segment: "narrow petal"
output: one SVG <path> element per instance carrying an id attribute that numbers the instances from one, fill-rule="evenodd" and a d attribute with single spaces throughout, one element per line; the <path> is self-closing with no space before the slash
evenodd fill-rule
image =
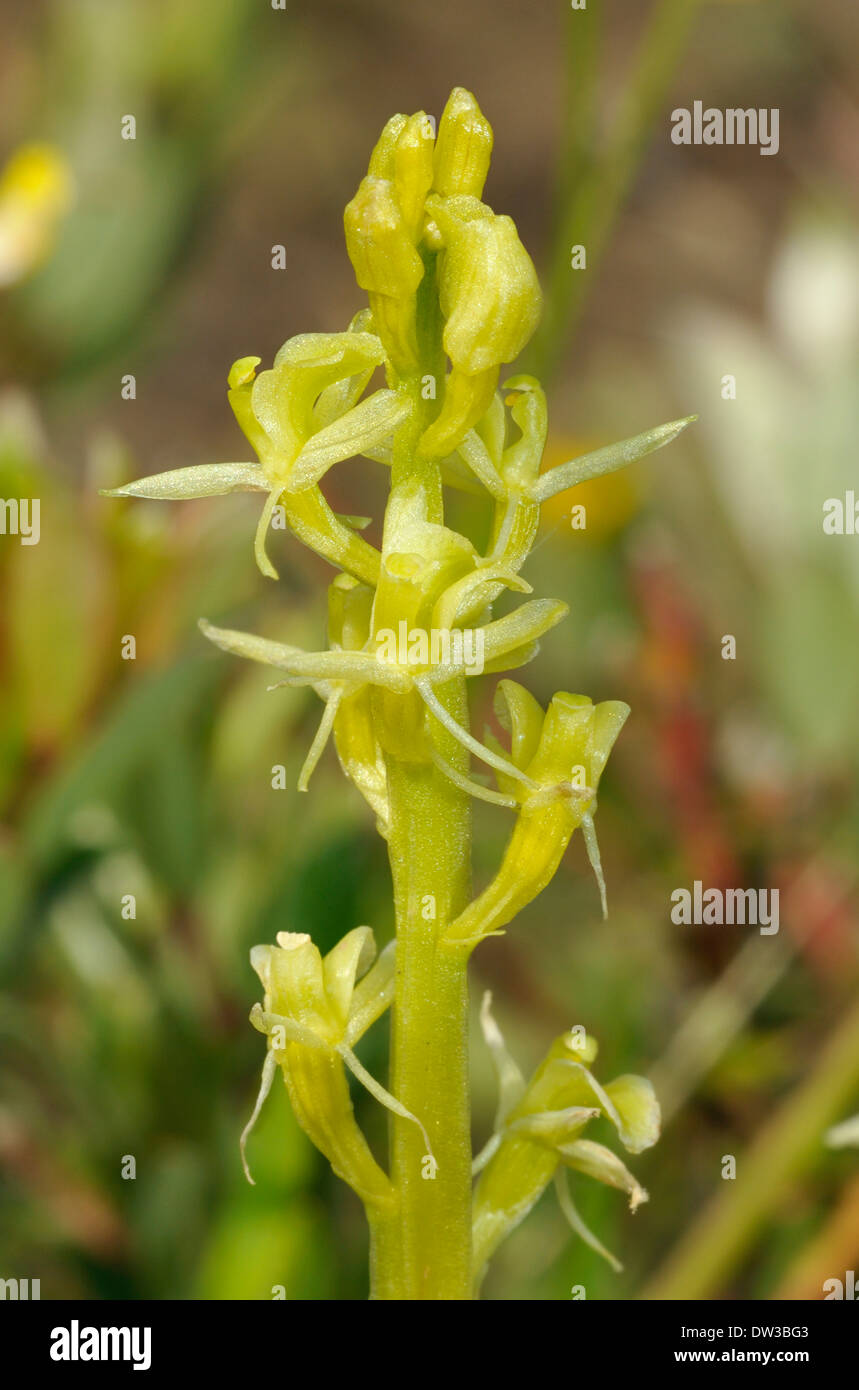
<path id="1" fill-rule="evenodd" d="M 389 805 L 386 767 L 383 753 L 377 738 L 372 716 L 372 687 L 366 686 L 343 698 L 334 725 L 334 738 L 337 754 L 344 771 L 375 813 L 380 833 L 386 839 L 389 817 Z"/>
<path id="2" fill-rule="evenodd" d="M 517 1064 L 507 1048 L 501 1031 L 491 1012 L 492 994 L 487 990 L 483 996 L 480 1014 L 480 1024 L 484 1039 L 491 1055 L 498 1088 L 498 1103 L 494 1126 L 495 1130 L 500 1130 L 510 1112 L 520 1101 L 526 1090 L 525 1080 Z"/>
<path id="3" fill-rule="evenodd" d="M 296 335 L 281 346 L 274 360 L 274 370 L 257 376 L 252 389 L 253 410 L 273 443 L 277 456 L 288 462 L 294 459 L 314 429 L 314 404 L 323 390 L 337 382 L 374 368 L 384 360 L 384 350 L 378 337 L 370 332 L 348 332 L 335 334 L 311 333 Z"/>
<path id="4" fill-rule="evenodd" d="M 604 769 L 610 753 L 630 714 L 630 707 L 622 701 L 601 701 L 594 709 L 593 732 L 593 745 L 591 757 L 592 778 L 596 787 Z"/>
<path id="5" fill-rule="evenodd" d="M 569 611 L 568 605 L 560 600 L 536 599 L 525 603 L 511 613 L 486 625 L 484 629 L 484 661 L 485 665 L 505 655 L 538 639 L 563 619 Z"/>
<path id="6" fill-rule="evenodd" d="M 511 735 L 511 758 L 516 765 L 523 769 L 527 767 L 537 750 L 544 721 L 544 711 L 534 696 L 524 687 L 513 680 L 505 679 L 498 683 L 493 703 L 494 711 L 503 729 Z"/>
<path id="7" fill-rule="evenodd" d="M 440 596 L 433 611 L 432 626 L 438 629 L 451 629 L 463 623 L 475 612 L 479 614 L 504 586 L 515 592 L 531 593 L 533 587 L 503 565 L 481 565 L 448 586 Z"/>
<path id="8" fill-rule="evenodd" d="M 239 491 L 267 491 L 270 486 L 260 465 L 252 462 L 237 462 L 194 466 L 172 470 L 140 479 L 117 488 L 101 490 L 101 495 L 111 497 L 130 497 L 155 500 L 181 500 L 223 495 Z"/>
<path id="9" fill-rule="evenodd" d="M 545 446 L 548 428 L 548 414 L 545 394 L 536 378 L 526 375 L 518 375 L 503 382 L 504 389 L 513 392 L 504 399 L 511 407 L 511 416 L 522 433 L 505 451 L 502 458 L 502 471 L 506 482 L 530 490 L 537 477 Z"/>
<path id="10" fill-rule="evenodd" d="M 345 1037 L 345 1042 L 350 1046 L 360 1039 L 393 1002 L 395 989 L 395 965 L 396 943 L 393 939 L 382 951 L 371 968 L 357 984 L 353 991 Z"/>
<path id="11" fill-rule="evenodd" d="M 648 1195 L 617 1155 L 603 1145 L 587 1140 L 581 1140 L 559 1146 L 559 1151 L 564 1157 L 565 1165 L 606 1184 L 625 1192 L 629 1197 L 632 1212 L 649 1199 Z"/>
<path id="12" fill-rule="evenodd" d="M 533 783 L 525 774 L 506 759 L 488 749 L 457 723 L 436 697 L 428 678 L 419 678 L 414 681 L 415 687 L 432 714 L 462 746 L 466 748 L 487 764 L 533 789 Z"/>
<path id="13" fill-rule="evenodd" d="M 337 1050 L 347 1066 L 355 1076 L 378 1101 L 393 1113 L 404 1119 L 417 1125 L 421 1133 L 426 1149 L 427 1156 L 433 1157 L 432 1150 L 427 1132 L 422 1122 L 385 1089 L 363 1066 L 353 1052 L 346 1045 L 340 1045 Z"/>
<path id="14" fill-rule="evenodd" d="M 395 391 L 384 389 L 378 391 L 333 422 L 313 434 L 301 450 L 290 470 L 289 479 L 289 492 L 298 492 L 317 483 L 329 468 L 336 463 L 381 445 L 407 417 L 413 408 L 409 400 Z"/>
<path id="15" fill-rule="evenodd" d="M 507 430 L 507 416 L 501 396 L 496 391 L 484 415 L 479 421 L 475 428 L 488 449 L 491 460 L 497 471 L 502 458 Z"/>
<path id="16" fill-rule="evenodd" d="M 617 1274 L 624 1268 L 620 1261 L 600 1242 L 598 1238 L 586 1225 L 577 1210 L 571 1197 L 567 1172 L 562 1168 L 555 1173 L 555 1185 L 557 1198 L 563 1214 L 574 1232 L 591 1248 L 605 1259 Z"/>
<path id="17" fill-rule="evenodd" d="M 653 428 L 643 433 L 556 466 L 537 479 L 530 494 L 541 502 L 582 482 L 616 470 L 629 464 L 669 443 L 698 417 L 694 415 Z"/>
<path id="18" fill-rule="evenodd" d="M 256 1184 L 251 1174 L 246 1155 L 246 1144 L 271 1089 L 277 1069 L 277 1061 L 274 1051 L 268 1050 L 263 1067 L 260 1087 L 251 1116 L 241 1134 L 240 1139 L 240 1151 L 242 1164 L 246 1179 L 252 1185 Z"/>
<path id="19" fill-rule="evenodd" d="M 269 526 L 280 495 L 280 488 L 270 492 L 266 500 L 256 531 L 254 545 L 254 552 L 257 565 L 263 575 L 276 580 L 278 576 L 277 572 L 268 557 L 266 550 L 266 539 Z"/>
<path id="20" fill-rule="evenodd" d="M 323 958 L 323 972 L 326 994 L 342 1017 L 344 1030 L 349 1013 L 356 979 L 367 972 L 375 960 L 376 952 L 373 930 L 365 925 L 349 931 Z"/>
<path id="21" fill-rule="evenodd" d="M 506 499 L 508 491 L 507 485 L 494 466 L 489 450 L 481 437 L 473 428 L 465 437 L 458 447 L 458 451 L 465 462 L 490 494 L 500 500 Z"/>
<path id="22" fill-rule="evenodd" d="M 342 688 L 334 692 L 326 702 L 321 720 L 301 770 L 297 784 L 298 790 L 304 792 L 308 790 L 309 782 L 326 746 L 332 730 L 338 707 L 344 693 Z"/>
<path id="23" fill-rule="evenodd" d="M 350 377 L 344 378 L 324 388 L 313 406 L 313 419 L 316 428 L 321 428 L 331 423 L 357 404 L 372 377 L 376 365 L 372 364 Z M 369 308 L 359 310 L 352 320 L 347 331 L 354 333 L 372 333 L 372 318 Z"/>

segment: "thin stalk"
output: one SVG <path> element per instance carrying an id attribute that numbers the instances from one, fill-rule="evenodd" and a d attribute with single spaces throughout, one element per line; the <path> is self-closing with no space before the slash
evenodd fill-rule
<path id="1" fill-rule="evenodd" d="M 439 946 L 440 933 L 465 905 L 470 891 L 470 798 L 432 766 L 390 758 L 388 771 L 391 806 L 390 853 L 397 923 L 397 979 L 392 1033 L 391 1090 L 426 1126 L 433 1152 L 429 1158 L 416 1125 L 391 1117 L 391 1177 L 398 1192 L 398 1210 L 374 1232 L 373 1297 L 415 1300 L 462 1300 L 471 1298 L 471 1156 L 467 1037 L 467 952 Z"/>
<path id="2" fill-rule="evenodd" d="M 471 1151 L 467 1032 L 467 950 L 439 946 L 440 934 L 467 904 L 471 886 L 471 811 L 468 793 L 454 784 L 431 762 L 409 760 L 422 756 L 420 730 L 424 712 L 415 695 L 414 727 L 406 707 L 393 714 L 381 699 L 375 708 L 386 755 L 389 802 L 389 856 L 393 881 L 397 939 L 395 1001 L 392 1011 L 390 1091 L 425 1126 L 433 1152 L 429 1155 L 417 1126 L 392 1114 L 390 1121 L 390 1175 L 398 1197 L 395 1213 L 372 1219 L 371 1296 L 381 1300 L 461 1300 L 471 1298 Z M 435 413 L 434 403 L 423 401 L 418 375 L 403 384 L 416 406 L 416 417 L 395 432 L 383 554 L 396 545 L 395 522 L 399 507 L 420 500 L 426 520 L 441 523 L 443 516 L 439 465 L 417 455 L 418 435 Z M 435 365 L 441 356 L 438 312 L 419 304 L 418 331 L 424 362 Z M 460 724 L 469 723 L 465 679 L 460 676 L 436 690 L 438 699 Z M 468 756 L 454 743 L 450 758 L 466 772 Z M 436 732 L 443 746 L 446 732 L 437 724 Z"/>

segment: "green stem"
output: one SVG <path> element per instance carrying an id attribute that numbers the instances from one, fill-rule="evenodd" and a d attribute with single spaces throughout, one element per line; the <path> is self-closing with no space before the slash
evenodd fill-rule
<path id="1" fill-rule="evenodd" d="M 438 945 L 442 929 L 464 906 L 470 890 L 470 809 L 468 799 L 432 766 L 388 758 L 391 817 L 390 852 L 397 922 L 397 976 L 392 1039 L 391 1089 L 401 1103 L 420 1119 L 429 1135 L 434 1161 L 427 1161 L 426 1148 L 417 1125 L 394 1116 L 391 1122 L 391 1177 L 399 1195 L 396 1214 L 375 1221 L 372 1265 L 373 1297 L 412 1300 L 462 1300 L 471 1298 L 471 1151 L 468 1084 L 466 951 Z M 447 693 L 452 704 L 464 700 L 464 689 Z"/>

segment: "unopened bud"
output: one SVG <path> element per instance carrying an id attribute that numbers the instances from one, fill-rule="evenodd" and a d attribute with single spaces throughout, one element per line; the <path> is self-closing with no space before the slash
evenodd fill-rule
<path id="1" fill-rule="evenodd" d="M 480 198 L 489 168 L 493 141 L 492 128 L 481 112 L 475 98 L 464 88 L 455 88 L 451 93 L 440 122 L 435 152 L 433 186 L 438 193 L 444 196 L 463 194 Z"/>

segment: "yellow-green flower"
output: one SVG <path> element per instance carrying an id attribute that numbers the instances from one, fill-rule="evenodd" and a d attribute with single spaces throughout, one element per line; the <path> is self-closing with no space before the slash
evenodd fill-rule
<path id="1" fill-rule="evenodd" d="M 588 697 L 562 692 L 554 696 L 546 712 L 525 688 L 511 680 L 502 680 L 496 693 L 496 713 L 511 739 L 508 768 L 496 770 L 499 794 L 486 797 L 518 809 L 517 819 L 497 876 L 449 927 L 445 939 L 452 943 L 474 945 L 483 937 L 502 928 L 547 885 L 555 873 L 574 830 L 581 826 L 591 864 L 597 877 L 605 912 L 605 890 L 593 820 L 598 785 L 610 752 L 630 711 L 628 706 L 616 700 L 594 705 Z M 491 734 L 485 741 L 501 758 L 505 752 Z"/>
<path id="2" fill-rule="evenodd" d="M 562 1209 L 575 1232 L 619 1270 L 619 1263 L 585 1225 L 576 1209 L 569 1188 L 569 1172 L 579 1172 L 627 1193 L 632 1212 L 647 1199 L 647 1194 L 618 1157 L 602 1144 L 580 1137 L 591 1120 L 604 1116 L 614 1127 L 628 1152 L 638 1153 L 654 1145 L 660 1134 L 660 1109 L 651 1084 L 641 1076 L 623 1075 L 603 1087 L 588 1068 L 598 1054 L 595 1040 L 576 1029 L 557 1038 L 527 1085 L 508 1051 L 490 1010 L 491 995 L 485 994 L 480 1022 L 491 1053 L 499 1088 L 499 1105 L 492 1137 L 473 1163 L 480 1176 L 475 1192 L 473 1212 L 474 1274 L 478 1288 L 488 1261 L 503 1239 L 521 1222 L 553 1179 Z"/>
<path id="3" fill-rule="evenodd" d="M 412 720 L 418 710 L 417 739 L 426 741 L 425 759 L 437 758 L 448 773 L 453 771 L 433 746 L 434 718 L 459 744 L 511 778 L 529 781 L 506 757 L 481 744 L 451 716 L 437 696 L 437 688 L 455 676 L 473 674 L 459 659 L 444 663 L 397 661 L 377 641 L 380 611 L 391 626 L 399 623 L 401 609 L 381 609 L 377 590 L 370 619 L 370 588 L 362 591 L 335 581 L 336 613 L 348 592 L 353 598 L 352 615 L 363 614 L 366 626 L 354 620 L 347 633 L 335 631 L 330 649 L 311 652 L 246 633 L 216 627 L 201 619 L 200 626 L 205 635 L 223 650 L 275 667 L 282 675 L 281 684 L 312 686 L 325 702 L 325 713 L 299 779 L 299 788 L 305 790 L 332 728 L 336 729 L 343 708 L 354 722 L 358 702 L 374 688 L 396 700 L 388 715 L 395 725 L 410 720 L 403 706 L 407 700 Z M 483 671 L 506 670 L 531 660 L 537 650 L 539 638 L 563 618 L 568 608 L 560 600 L 531 600 L 500 619 L 487 622 L 480 628 Z M 367 770 L 356 778 L 365 795 L 371 779 L 374 790 L 369 799 L 383 824 L 381 753 L 378 747 L 379 710 L 364 704 L 364 718 L 357 723 L 357 745 L 347 743 L 344 730 L 338 741 L 338 752 L 347 771 L 360 765 Z M 430 613 L 431 622 L 438 628 L 453 629 L 470 588 L 498 576 L 499 570 L 473 571 L 443 588 Z M 505 577 L 509 587 L 526 588 L 514 575 Z M 373 719 L 376 732 L 371 744 L 366 719 Z M 409 576 L 403 575 L 403 582 L 408 590 Z M 407 591 L 404 603 L 415 596 Z M 411 753 L 420 754 L 420 743 Z"/>
<path id="4" fill-rule="evenodd" d="M 370 1206 L 391 1205 L 394 1197 L 389 1179 L 376 1162 L 355 1119 L 344 1066 L 387 1108 L 422 1127 L 363 1067 L 351 1048 L 392 1003 L 394 982 L 394 943 L 377 957 L 372 929 L 361 926 L 348 933 L 324 958 L 306 933 L 279 932 L 276 945 L 253 947 L 250 960 L 264 987 L 264 1001 L 251 1010 L 250 1021 L 269 1041 L 258 1100 L 240 1141 L 246 1176 L 252 1181 L 245 1158 L 245 1144 L 271 1087 L 277 1067 L 281 1068 L 296 1118 L 316 1146 L 328 1157 L 334 1171 Z"/>
<path id="5" fill-rule="evenodd" d="M 520 241 L 512 218 L 497 215 L 478 199 L 464 195 L 448 198 L 432 195 L 427 202 L 427 212 L 437 230 L 441 248 L 438 271 L 439 303 L 444 318 L 443 345 L 451 364 L 442 411 L 421 439 L 421 451 L 432 456 L 449 453 L 488 410 L 497 384 L 500 364 L 515 359 L 532 335 L 539 320 L 542 300 L 534 266 Z"/>
<path id="6" fill-rule="evenodd" d="M 110 491 L 105 495 L 160 499 L 184 499 L 246 491 L 262 491 L 268 495 L 257 531 L 255 551 L 260 570 L 269 577 L 278 577 L 265 551 L 265 537 L 275 506 L 281 503 L 293 534 L 335 564 L 373 584 L 378 575 L 379 554 L 330 509 L 317 484 L 336 462 L 379 447 L 409 414 L 410 402 L 390 389 L 382 389 L 360 401 L 373 370 L 384 361 L 384 351 L 378 337 L 357 327 L 351 332 L 336 334 L 305 334 L 288 340 L 278 352 L 272 369 L 258 373 L 259 357 L 243 357 L 233 364 L 228 377 L 228 398 L 241 429 L 256 453 L 258 462 L 227 463 L 183 468 L 148 477 Z"/>

